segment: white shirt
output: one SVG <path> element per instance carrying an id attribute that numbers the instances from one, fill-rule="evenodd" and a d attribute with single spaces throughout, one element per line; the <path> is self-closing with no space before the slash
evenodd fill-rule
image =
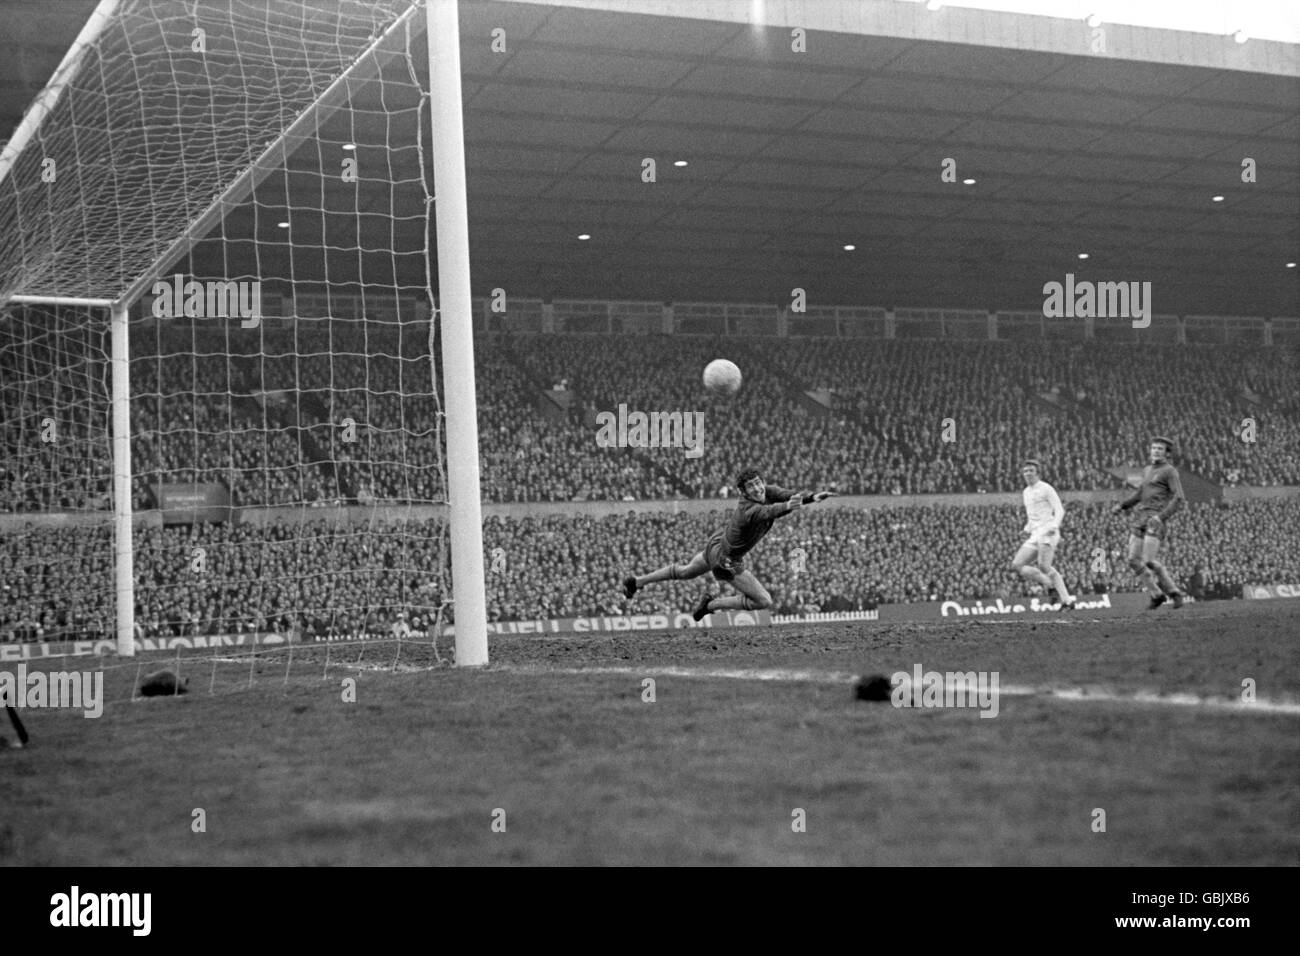
<path id="1" fill-rule="evenodd" d="M 1063 506 L 1055 489 L 1046 482 L 1039 480 L 1032 485 L 1026 486 L 1023 492 L 1023 499 L 1027 517 L 1026 530 L 1037 540 L 1051 531 L 1058 531 L 1064 514 Z"/>

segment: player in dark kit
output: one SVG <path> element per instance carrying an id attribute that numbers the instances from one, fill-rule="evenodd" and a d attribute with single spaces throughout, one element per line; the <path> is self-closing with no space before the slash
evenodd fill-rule
<path id="1" fill-rule="evenodd" d="M 1155 437 L 1150 444 L 1150 463 L 1144 470 L 1142 484 L 1128 499 L 1114 506 L 1113 513 L 1135 509 L 1130 524 L 1128 563 L 1141 580 L 1144 590 L 1151 595 L 1149 609 L 1156 609 L 1170 599 L 1174 608 L 1183 607 L 1183 596 L 1165 566 L 1156 559 L 1167 519 L 1186 506 L 1178 471 L 1169 461 L 1173 453 L 1173 441 L 1164 437 Z"/>
<path id="2" fill-rule="evenodd" d="M 707 590 L 692 614 L 697 622 L 714 611 L 723 609 L 756 610 L 771 607 L 771 595 L 744 566 L 743 558 L 771 528 L 776 519 L 792 512 L 804 505 L 819 502 L 835 493 L 827 491 L 801 494 L 765 483 L 757 470 L 747 469 L 738 476 L 736 485 L 742 496 L 726 525 L 713 533 L 702 550 L 683 565 L 671 564 L 640 577 L 630 576 L 624 579 L 624 595 L 630 599 L 642 586 L 659 581 L 692 579 L 711 571 L 716 579 L 730 583 L 741 593 L 736 596 L 711 598 Z"/>

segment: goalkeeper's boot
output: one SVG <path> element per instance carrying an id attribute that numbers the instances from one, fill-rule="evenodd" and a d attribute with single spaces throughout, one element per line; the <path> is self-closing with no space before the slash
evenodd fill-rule
<path id="1" fill-rule="evenodd" d="M 629 576 L 624 579 L 623 584 L 624 593 L 626 598 L 631 599 L 638 589 L 635 576 Z"/>
<path id="2" fill-rule="evenodd" d="M 1165 594 L 1161 593 L 1158 593 L 1151 596 L 1147 610 L 1154 610 L 1158 608 L 1168 600 Z"/>
<path id="3" fill-rule="evenodd" d="M 1170 599 L 1172 608 L 1177 609 L 1184 607 L 1184 596 L 1180 591 L 1175 591 L 1170 595 Z"/>
<path id="4" fill-rule="evenodd" d="M 711 599 L 710 593 L 706 590 L 693 612 L 692 616 L 694 620 L 698 622 L 711 613 L 709 606 Z"/>

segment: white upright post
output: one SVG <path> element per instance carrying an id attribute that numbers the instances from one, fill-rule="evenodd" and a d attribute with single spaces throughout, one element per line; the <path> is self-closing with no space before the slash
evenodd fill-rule
<path id="1" fill-rule="evenodd" d="M 442 344 L 455 635 L 457 666 L 488 664 L 474 363 L 472 313 L 457 0 L 426 0 L 427 32 L 430 77 L 438 271 L 438 302 Z"/>
<path id="2" fill-rule="evenodd" d="M 132 519 L 132 470 L 130 440 L 129 314 L 127 306 L 119 303 L 111 308 L 111 390 L 114 514 L 114 552 L 116 627 L 117 650 L 120 655 L 130 656 L 134 654 L 134 601 Z"/>

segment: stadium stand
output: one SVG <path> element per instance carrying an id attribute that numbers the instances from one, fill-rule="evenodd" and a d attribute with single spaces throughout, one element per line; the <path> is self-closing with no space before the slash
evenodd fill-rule
<path id="1" fill-rule="evenodd" d="M 1118 487 L 1108 469 L 1139 463 L 1145 439 L 1155 432 L 1177 435 L 1180 467 L 1220 484 L 1262 486 L 1300 484 L 1300 389 L 1292 357 L 1284 351 L 1225 346 L 1168 346 L 1142 350 L 1106 343 L 1058 349 L 1047 343 L 953 343 L 820 340 L 730 343 L 687 337 L 555 335 L 480 341 L 477 373 L 483 497 L 490 502 L 714 498 L 744 464 L 852 495 L 1016 491 L 1018 460 L 1031 455 L 1047 462 L 1047 478 L 1060 490 Z M 268 332 L 264 355 L 226 357 L 219 336 L 158 336 L 156 354 L 133 359 L 133 452 L 136 508 L 151 507 L 150 486 L 159 482 L 223 482 L 237 505 L 441 500 L 444 480 L 436 465 L 436 407 L 428 393 L 428 356 L 370 336 L 365 355 L 339 343 Z M 19 454 L 0 464 L 0 512 L 107 508 L 110 477 L 106 441 L 70 443 L 55 454 Z M 705 456 L 689 460 L 677 449 L 597 448 L 595 413 L 624 405 L 633 410 L 695 409 L 705 413 Z M 52 378 L 31 386 L 15 377 L 0 390 L 5 448 L 31 448 L 34 427 L 60 383 Z M 704 394 L 697 381 L 702 358 L 725 350 L 751 371 L 741 395 L 729 403 Z M 536 396 L 562 379 L 577 399 L 567 418 L 539 414 Z M 94 432 L 89 404 L 71 427 L 88 438 Z M 1240 441 L 1240 424 L 1253 418 L 1259 441 Z M 345 441 L 339 423 L 348 417 L 357 423 L 357 441 Z M 944 419 L 953 419 L 955 441 L 944 441 Z M 818 389 L 829 397 L 823 407 L 805 396 Z"/>
<path id="2" fill-rule="evenodd" d="M 480 335 L 476 357 L 483 498 L 490 503 L 636 501 L 728 497 L 735 472 L 751 463 L 786 485 L 880 495 L 1018 491 L 1020 459 L 1037 456 L 1057 490 L 1121 489 L 1116 469 L 1140 464 L 1146 438 L 1159 430 L 1177 436 L 1179 468 L 1224 485 L 1300 485 L 1300 380 L 1291 351 L 1223 344 L 1143 347 L 1110 343 L 783 339 L 595 334 Z M 428 503 L 444 499 L 427 341 L 392 323 L 376 332 L 265 329 L 255 354 L 234 355 L 219 331 L 161 327 L 132 339 L 134 498 L 137 510 L 154 507 L 152 487 L 161 482 L 221 482 L 237 506 Z M 443 530 L 434 522 L 350 531 L 278 519 L 272 522 L 142 529 L 136 545 L 141 629 L 174 634 L 297 628 L 306 636 L 389 632 L 400 609 L 425 626 L 443 601 L 426 574 Z M 34 430 L 42 415 L 104 368 L 59 368 L 51 356 L 36 357 L 51 373 L 32 379 L 15 366 L 0 369 L 0 512 L 32 515 L 34 522 L 0 546 L 0 640 L 107 632 L 111 552 L 105 530 L 46 526 L 42 513 L 110 509 L 111 476 L 101 408 L 63 402 L 65 442 L 41 447 Z M 776 527 L 751 562 L 781 609 L 857 609 L 874 603 L 1020 595 L 1026 585 L 1003 566 L 1018 544 L 1018 508 L 814 509 Z M 488 608 L 493 621 L 621 613 L 627 609 L 610 582 L 694 554 L 721 515 L 663 512 L 600 518 L 566 515 L 487 519 L 484 546 L 508 554 L 507 570 L 488 578 Z M 1291 548 L 1300 506 L 1295 499 L 1198 506 L 1177 520 L 1168 560 L 1203 595 L 1240 595 L 1241 584 L 1297 581 Z M 1071 506 L 1059 566 L 1072 590 L 1136 589 L 1116 551 L 1127 531 L 1099 505 Z M 704 456 L 688 459 L 680 448 L 600 448 L 594 415 L 622 404 L 633 410 L 699 410 L 705 414 Z M 713 398 L 698 385 L 699 368 L 720 354 L 746 369 L 746 388 L 731 402 Z M 635 598 L 637 612 L 690 610 L 701 583 L 651 587 Z M 198 546 L 210 553 L 209 574 L 196 580 L 183 556 Z M 808 552 L 808 571 L 794 577 L 785 562 L 795 546 Z M 1256 423 L 1258 442 L 1242 442 L 1237 430 L 1247 417 Z M 538 400 L 560 382 L 569 408 Z M 22 351 L 11 343 L 0 354 L 11 365 Z M 340 425 L 347 418 L 357 425 L 353 442 Z"/>
<path id="3" fill-rule="evenodd" d="M 260 525 L 235 523 L 140 529 L 136 567 L 140 636 L 181 636 L 293 629 L 307 639 L 359 634 L 388 635 L 401 612 L 409 615 L 413 629 L 428 625 L 444 600 L 431 583 L 441 529 L 436 520 L 357 529 L 311 520 Z M 1033 593 L 1009 568 L 1024 517 L 1018 506 L 810 509 L 783 520 L 750 556 L 750 566 L 773 594 L 777 611 L 860 609 L 879 603 L 1008 597 Z M 487 576 L 488 614 L 493 621 L 620 614 L 628 610 L 617 584 L 628 570 L 644 571 L 694 554 L 725 512 L 699 514 L 627 513 L 601 518 L 568 515 L 516 518 L 489 517 L 485 522 L 485 549 L 502 548 L 504 568 Z M 107 530 L 32 526 L 0 544 L 0 640 L 79 639 L 110 634 L 111 558 Z M 1239 597 L 1242 583 L 1295 583 L 1300 577 L 1292 541 L 1300 520 L 1300 497 L 1192 507 L 1172 522 L 1167 560 L 1183 582 L 1199 567 L 1208 588 Z M 1127 536 L 1124 519 L 1099 504 L 1068 507 L 1058 566 L 1072 591 L 1138 590 L 1118 551 Z M 648 586 L 632 603 L 634 613 L 690 611 L 704 585 L 702 580 Z M 789 557 L 796 547 L 806 552 L 806 571 L 795 575 Z M 206 571 L 195 575 L 191 562 L 195 547 L 205 549 Z"/>

